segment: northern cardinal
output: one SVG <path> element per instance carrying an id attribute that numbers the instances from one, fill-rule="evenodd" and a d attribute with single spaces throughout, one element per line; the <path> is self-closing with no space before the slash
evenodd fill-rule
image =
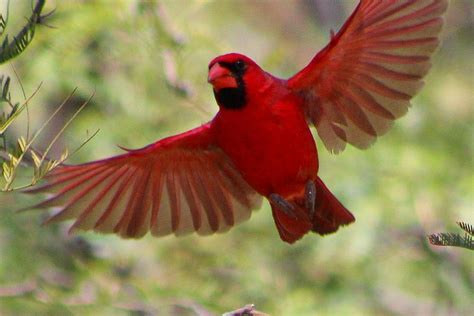
<path id="1" fill-rule="evenodd" d="M 365 149 L 390 128 L 393 121 L 406 113 L 411 99 L 421 88 L 423 79 L 430 67 L 429 59 L 439 43 L 438 38 L 443 22 L 442 16 L 447 8 L 447 0 L 362 0 L 337 34 L 332 34 L 329 44 L 313 58 L 305 68 L 287 80 L 280 79 L 264 71 L 250 58 L 235 52 L 214 58 L 209 64 L 208 81 L 212 86 L 219 111 L 210 122 L 189 131 L 160 140 L 141 149 L 130 150 L 119 156 L 78 165 L 61 165 L 50 173 L 45 184 L 28 192 L 51 192 L 51 197 L 34 207 L 39 208 L 59 207 L 58 211 L 48 219 L 48 223 L 74 219 L 72 229 L 93 230 L 104 233 L 116 233 L 123 237 L 138 238 L 150 231 L 155 237 L 170 234 L 181 235 L 193 232 L 204 235 L 225 231 L 250 217 L 252 210 L 258 209 L 262 195 L 270 202 L 275 223 L 282 240 L 291 244 L 310 231 L 323 235 L 335 232 L 339 226 L 351 223 L 356 219 L 333 195 L 318 176 L 318 156 L 316 146 L 308 124 L 313 123 L 327 150 L 336 153 L 342 151 L 347 143 Z"/>

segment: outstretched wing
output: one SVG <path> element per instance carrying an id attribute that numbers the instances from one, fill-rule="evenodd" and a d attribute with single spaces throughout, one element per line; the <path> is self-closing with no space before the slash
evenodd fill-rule
<path id="1" fill-rule="evenodd" d="M 115 233 L 127 238 L 139 238 L 149 231 L 156 236 L 171 234 L 181 235 L 193 232 L 203 235 L 226 231 L 233 226 L 249 218 L 252 210 L 256 208 L 261 200 L 260 196 L 248 185 L 223 151 L 213 145 L 210 133 L 210 125 L 208 124 L 182 134 L 164 139 L 139 150 L 132 150 L 122 155 L 103 160 L 77 165 L 66 165 L 56 168 L 47 178 L 46 184 L 28 191 L 30 193 L 46 192 L 53 195 L 33 208 L 46 208 L 55 207 L 59 209 L 45 222 L 49 223 L 72 219 L 76 220 L 71 229 L 93 230 L 105 233 Z"/>
<path id="2" fill-rule="evenodd" d="M 410 100 L 422 87 L 422 79 L 430 68 L 429 59 L 439 43 L 438 37 L 443 24 L 442 14 L 447 10 L 447 0 L 361 0 L 355 11 L 336 35 L 332 36 L 330 43 L 321 51 L 314 58 L 304 69 L 288 80 L 288 86 L 293 90 L 305 98 L 304 110 L 308 120 L 313 122 L 323 142 L 329 151 L 337 153 L 343 150 L 347 142 L 359 148 L 367 148 L 375 141 L 376 137 L 384 134 L 391 126 L 393 121 L 406 113 L 410 104 Z"/>

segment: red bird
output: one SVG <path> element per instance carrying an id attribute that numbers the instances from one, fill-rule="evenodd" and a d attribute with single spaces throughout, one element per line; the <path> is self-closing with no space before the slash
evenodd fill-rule
<path id="1" fill-rule="evenodd" d="M 139 238 L 149 231 L 155 236 L 187 234 L 193 232 L 204 235 L 225 231 L 250 217 L 252 210 L 259 207 L 262 196 L 269 200 L 277 229 L 283 242 L 293 243 L 311 230 L 322 235 L 334 232 L 341 226 L 354 222 L 354 217 L 333 195 L 318 176 L 318 156 L 316 146 L 308 124 L 313 124 L 327 149 L 332 152 L 342 152 L 347 142 L 364 150 L 389 129 L 393 121 L 406 113 L 411 99 L 421 88 L 423 79 L 430 67 L 429 59 L 439 42 L 438 38 L 443 22 L 442 16 L 447 7 L 447 0 L 361 0 L 356 9 L 337 34 L 331 36 L 329 44 L 313 58 L 307 66 L 288 80 L 280 79 L 264 71 L 248 57 L 234 53 L 217 57 L 209 63 L 208 81 L 211 85 L 220 111 L 210 122 L 187 132 L 160 140 L 143 148 L 111 158 L 78 165 L 62 165 L 49 174 L 46 184 L 29 192 L 52 192 L 52 197 L 34 207 L 39 208 L 59 207 L 58 211 L 48 219 L 48 223 L 74 219 L 72 229 L 93 230 L 104 233 L 116 233 L 123 237 Z"/>

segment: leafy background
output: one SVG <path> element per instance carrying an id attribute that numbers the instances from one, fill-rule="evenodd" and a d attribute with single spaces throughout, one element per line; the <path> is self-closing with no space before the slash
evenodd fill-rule
<path id="1" fill-rule="evenodd" d="M 32 197 L 9 193 L 0 195 L 0 315 L 218 315 L 253 302 L 259 310 L 274 315 L 466 315 L 474 309 L 474 288 L 473 253 L 464 249 L 432 247 L 427 242 L 426 235 L 440 231 L 458 231 L 455 221 L 473 222 L 474 173 L 473 74 L 474 37 L 473 4 L 471 0 L 453 0 L 449 9 L 442 45 L 433 60 L 434 67 L 426 79 L 426 86 L 414 100 L 412 110 L 396 123 L 392 131 L 366 152 L 350 148 L 338 156 L 330 155 L 319 141 L 321 176 L 336 195 L 357 217 L 356 223 L 324 238 L 311 234 L 292 246 L 280 242 L 267 204 L 246 223 L 223 235 L 154 238 L 149 237 L 136 241 L 89 233 L 67 235 L 67 225 L 40 226 L 45 215 L 34 211 L 18 214 L 14 210 L 35 203 Z M 40 27 L 32 44 L 21 57 L 1 68 L 0 73 L 12 76 L 12 97 L 21 100 L 19 78 L 28 95 L 42 82 L 42 87 L 29 106 L 29 128 L 34 131 L 77 86 L 77 93 L 35 146 L 42 149 L 79 106 L 94 92 L 93 100 L 72 124 L 51 155 L 58 157 L 66 146 L 73 150 L 99 128 L 99 134 L 71 158 L 71 162 L 82 162 L 119 153 L 116 144 L 135 149 L 167 135 L 186 130 L 211 119 L 217 109 L 210 88 L 206 82 L 207 63 L 216 55 L 232 51 L 246 53 L 269 71 L 282 77 L 288 77 L 306 64 L 316 51 L 326 44 L 331 28 L 337 30 L 356 5 L 355 1 L 305 0 L 252 1 L 248 0 L 78 1 L 47 1 L 46 11 L 56 8 L 55 16 L 47 22 L 55 28 Z M 9 31 L 21 26 L 31 11 L 30 1 L 11 1 Z M 11 139 L 26 133 L 27 120 L 25 114 L 9 132 Z M 0 1 L 4 13 L 5 1 Z"/>

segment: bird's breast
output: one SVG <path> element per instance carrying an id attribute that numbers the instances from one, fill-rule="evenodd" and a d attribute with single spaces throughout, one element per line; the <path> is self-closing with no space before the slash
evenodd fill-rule
<path id="1" fill-rule="evenodd" d="M 308 179 L 315 179 L 318 171 L 318 160 L 315 142 L 303 115 L 299 109 L 291 103 L 280 102 L 270 107 L 262 109 L 246 107 L 246 111 L 241 110 L 235 111 L 220 111 L 213 121 L 213 130 L 218 144 L 227 154 L 242 174 L 244 178 L 256 191 L 265 196 L 271 193 L 278 193 L 284 196 L 289 196 L 305 189 L 304 185 Z"/>

